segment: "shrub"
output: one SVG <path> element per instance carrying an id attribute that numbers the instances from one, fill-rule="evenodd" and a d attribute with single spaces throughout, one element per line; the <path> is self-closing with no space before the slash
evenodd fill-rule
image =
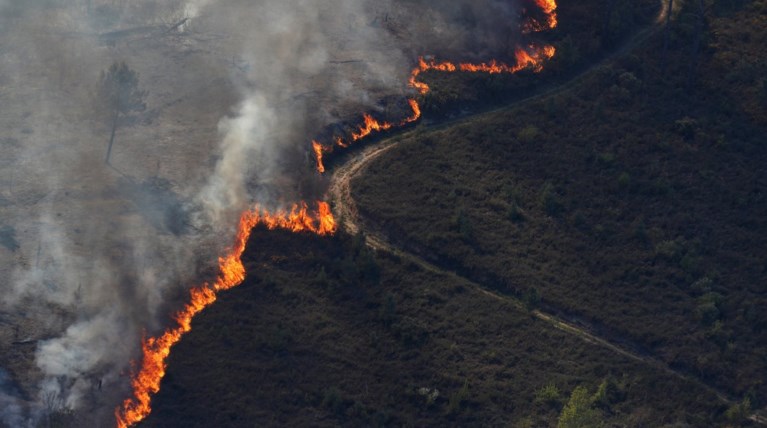
<path id="1" fill-rule="evenodd" d="M 392 294 L 388 294 L 384 302 L 381 306 L 379 312 L 379 318 L 384 325 L 390 326 L 394 320 L 396 316 L 396 303 Z"/>
<path id="2" fill-rule="evenodd" d="M 719 309 L 715 303 L 711 302 L 702 302 L 697 305 L 696 312 L 697 317 L 702 324 L 706 325 L 710 325 L 720 318 L 720 313 Z"/>
<path id="3" fill-rule="evenodd" d="M 615 157 L 612 153 L 606 152 L 597 155 L 596 159 L 599 165 L 604 168 L 608 168 L 612 166 L 613 165 L 615 161 Z"/>
<path id="4" fill-rule="evenodd" d="M 340 414 L 343 407 L 343 401 L 339 392 L 337 388 L 331 387 L 326 389 L 323 395 L 322 403 L 322 407 L 324 407 L 336 414 Z"/>
<path id="5" fill-rule="evenodd" d="M 526 217 L 523 210 L 518 206 L 516 202 L 512 202 L 512 203 L 508 211 L 508 217 L 512 222 L 516 223 L 520 223 L 526 221 Z"/>
<path id="6" fill-rule="evenodd" d="M 532 310 L 538 307 L 541 301 L 541 297 L 540 293 L 538 289 L 534 287 L 530 287 L 525 292 L 522 297 L 523 302 L 528 310 Z"/>
<path id="7" fill-rule="evenodd" d="M 537 139 L 540 134 L 540 129 L 533 125 L 529 125 L 524 128 L 518 132 L 518 139 L 525 143 L 532 143 Z"/>
<path id="8" fill-rule="evenodd" d="M 580 386 L 575 388 L 572 393 L 568 402 L 562 410 L 557 426 L 559 428 L 582 428 L 586 427 L 593 428 L 600 427 L 604 425 L 602 414 L 598 409 L 592 407 L 593 402 L 586 387 Z"/>
<path id="9" fill-rule="evenodd" d="M 460 408 L 464 401 L 468 398 L 469 392 L 469 385 L 468 380 L 466 380 L 460 390 L 459 390 L 450 396 L 447 410 L 449 414 L 453 414 L 457 412 Z"/>
<path id="10" fill-rule="evenodd" d="M 560 200 L 551 183 L 546 183 L 541 191 L 540 198 L 541 204 L 543 208 L 547 215 L 551 216 L 555 216 L 563 211 L 564 207 Z"/>
<path id="11" fill-rule="evenodd" d="M 690 140 L 694 137 L 696 132 L 698 128 L 698 123 L 696 120 L 689 117 L 684 118 L 676 121 L 674 125 L 674 131 L 681 136 L 686 140 Z"/>
<path id="12" fill-rule="evenodd" d="M 559 389 L 553 384 L 548 384 L 536 392 L 534 402 L 539 403 L 546 404 L 554 406 L 560 403 L 561 397 Z"/>
<path id="13" fill-rule="evenodd" d="M 315 283 L 320 286 L 323 287 L 327 287 L 329 284 L 329 280 L 324 266 L 322 266 L 315 279 Z"/>
<path id="14" fill-rule="evenodd" d="M 730 421 L 736 423 L 745 422 L 751 411 L 751 404 L 750 399 L 747 397 L 741 402 L 733 405 L 725 411 L 725 417 Z"/>
<path id="15" fill-rule="evenodd" d="M 619 188 L 624 190 L 629 188 L 631 181 L 630 175 L 626 172 L 623 172 L 618 178 L 618 184 Z"/>
<path id="16" fill-rule="evenodd" d="M 669 240 L 663 241 L 657 244 L 655 248 L 655 253 L 656 257 L 662 258 L 671 261 L 679 261 L 682 256 L 684 251 L 684 247 L 682 243 L 678 240 Z"/>
<path id="17" fill-rule="evenodd" d="M 610 405 L 623 401 L 626 397 L 626 391 L 614 382 L 612 378 L 608 377 L 602 381 L 596 392 L 592 398 L 594 405 L 604 409 L 609 409 Z"/>
<path id="18" fill-rule="evenodd" d="M 474 231 L 473 226 L 467 214 L 465 209 L 460 209 L 455 218 L 454 223 L 460 235 L 463 240 L 469 242 L 473 240 L 474 235 Z"/>

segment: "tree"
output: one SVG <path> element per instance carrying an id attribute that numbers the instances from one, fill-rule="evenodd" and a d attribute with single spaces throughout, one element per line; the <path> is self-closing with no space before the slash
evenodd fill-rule
<path id="1" fill-rule="evenodd" d="M 601 413 L 598 409 L 593 408 L 593 401 L 586 387 L 580 386 L 575 388 L 572 393 L 568 402 L 562 410 L 557 427 L 560 428 L 594 428 L 603 426 L 603 421 Z"/>
<path id="2" fill-rule="evenodd" d="M 133 112 L 143 111 L 145 107 L 144 98 L 147 92 L 139 90 L 139 76 L 137 72 L 129 68 L 125 62 L 114 62 L 107 71 L 101 74 L 99 90 L 99 99 L 103 104 L 104 110 L 108 115 L 111 126 L 111 134 L 105 159 L 106 164 L 110 164 L 110 158 L 117 128 L 121 118 Z"/>

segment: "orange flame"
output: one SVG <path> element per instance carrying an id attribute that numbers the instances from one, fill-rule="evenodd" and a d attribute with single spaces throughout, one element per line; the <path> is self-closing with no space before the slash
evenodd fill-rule
<path id="1" fill-rule="evenodd" d="M 543 11 L 546 16 L 546 22 L 542 23 L 533 18 L 528 18 L 522 26 L 523 33 L 539 32 L 556 28 L 558 24 L 558 20 L 556 12 L 557 5 L 555 0 L 535 0 L 536 5 Z"/>
<path id="2" fill-rule="evenodd" d="M 402 125 L 409 123 L 411 123 L 417 121 L 421 116 L 421 112 L 420 107 L 416 99 L 408 99 L 408 101 L 410 105 L 413 112 L 412 116 L 409 117 L 403 120 Z"/>
<path id="3" fill-rule="evenodd" d="M 421 94 L 425 94 L 430 91 L 430 87 L 425 83 L 418 81 L 418 77 L 421 73 L 432 70 L 444 72 L 453 72 L 457 71 L 477 73 L 481 72 L 491 74 L 512 73 L 516 73 L 524 69 L 530 68 L 535 72 L 540 72 L 543 68 L 543 62 L 553 57 L 555 53 L 555 48 L 550 45 L 539 46 L 531 45 L 526 49 L 518 47 L 515 52 L 515 56 L 517 63 L 513 66 L 493 60 L 488 63 L 481 63 L 477 64 L 467 63 L 461 63 L 457 65 L 450 62 L 437 62 L 433 59 L 428 62 L 423 58 L 419 58 L 418 67 L 414 68 L 411 74 L 409 81 L 410 86 L 418 90 Z"/>
<path id="4" fill-rule="evenodd" d="M 242 214 L 234 244 L 223 257 L 219 258 L 220 273 L 215 282 L 190 289 L 190 300 L 174 317 L 177 325 L 167 329 L 161 336 L 144 338 L 142 343 L 143 355 L 139 371 L 132 375 L 133 397 L 126 399 L 115 411 L 117 428 L 127 428 L 145 419 L 151 411 L 151 397 L 159 391 L 161 381 L 165 374 L 167 358 L 173 345 L 177 343 L 185 333 L 190 331 L 192 318 L 216 300 L 218 292 L 232 288 L 240 284 L 245 278 L 245 270 L 241 257 L 252 229 L 260 223 L 271 229 L 285 229 L 296 232 L 309 232 L 321 235 L 330 235 L 336 232 L 336 223 L 329 206 L 326 202 L 318 202 L 317 213 L 309 213 L 306 203 L 294 205 L 289 212 L 285 211 L 270 213 L 257 207 Z"/>
<path id="5" fill-rule="evenodd" d="M 380 122 L 373 118 L 369 114 L 364 115 L 365 124 L 358 127 L 359 133 L 352 133 L 352 141 L 357 141 L 369 135 L 375 131 L 381 131 L 393 128 L 396 125 L 386 122 Z M 313 139 L 312 145 L 317 163 L 316 169 L 321 173 L 325 173 L 325 167 L 322 160 L 324 153 L 329 153 L 333 151 L 333 147 L 326 148 Z M 407 117 L 397 124 L 398 128 L 414 122 L 420 119 L 422 113 L 418 102 L 414 99 L 408 99 L 408 103 L 412 110 L 412 115 Z M 342 137 L 335 138 L 335 145 L 342 148 L 348 148 L 351 142 L 346 142 Z"/>
<path id="6" fill-rule="evenodd" d="M 357 133 L 352 132 L 352 141 L 357 141 L 369 135 L 375 131 L 382 131 L 390 129 L 393 125 L 387 122 L 380 122 L 368 114 L 364 114 L 364 125 L 359 126 Z"/>
<path id="7" fill-rule="evenodd" d="M 323 162 L 323 148 L 321 144 L 314 140 L 312 141 L 313 151 L 314 151 L 317 164 L 317 169 L 320 174 L 325 173 L 325 168 Z"/>
<path id="8" fill-rule="evenodd" d="M 348 148 L 349 146 L 349 144 L 344 142 L 344 141 L 341 137 L 337 137 L 336 140 L 336 145 L 343 148 Z"/>

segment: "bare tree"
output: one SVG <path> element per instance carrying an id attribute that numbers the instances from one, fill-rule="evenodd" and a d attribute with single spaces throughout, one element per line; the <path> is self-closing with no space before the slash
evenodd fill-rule
<path id="1" fill-rule="evenodd" d="M 108 113 L 111 124 L 111 133 L 104 163 L 109 164 L 113 145 L 120 119 L 134 112 L 143 111 L 145 107 L 144 98 L 147 92 L 139 90 L 139 76 L 137 72 L 129 68 L 125 62 L 115 62 L 106 72 L 102 72 L 99 89 L 99 98 L 105 107 L 104 111 Z"/>

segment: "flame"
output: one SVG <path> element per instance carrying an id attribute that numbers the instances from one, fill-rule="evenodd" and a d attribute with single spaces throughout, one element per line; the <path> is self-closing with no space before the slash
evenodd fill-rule
<path id="1" fill-rule="evenodd" d="M 352 134 L 352 141 L 357 141 L 364 138 L 374 132 L 387 130 L 395 127 L 401 127 L 417 121 L 421 116 L 421 110 L 417 100 L 411 98 L 407 100 L 412 110 L 412 114 L 404 119 L 396 125 L 386 122 L 379 122 L 371 116 L 367 114 L 363 116 L 365 123 L 358 127 L 358 132 Z M 322 160 L 324 153 L 329 153 L 333 151 L 333 147 L 326 148 L 315 140 L 313 140 L 312 145 L 317 163 L 317 170 L 321 173 L 325 173 L 325 168 Z M 346 141 L 340 137 L 335 138 L 335 145 L 342 148 L 348 148 L 351 143 Z"/>
<path id="2" fill-rule="evenodd" d="M 358 127 L 358 133 L 352 133 L 352 141 L 357 141 L 369 135 L 375 131 L 382 131 L 390 129 L 393 125 L 387 122 L 380 122 L 368 114 L 364 114 L 364 124 Z"/>
<path id="3" fill-rule="evenodd" d="M 309 232 L 324 236 L 335 233 L 337 227 L 328 202 L 318 202 L 317 213 L 310 213 L 306 203 L 296 204 L 288 211 L 279 211 L 271 213 L 258 207 L 244 212 L 241 216 L 234 244 L 219 260 L 220 274 L 213 284 L 205 284 L 191 289 L 189 302 L 174 317 L 177 325 L 167 329 L 161 336 L 144 338 L 142 342 L 143 355 L 139 371 L 132 375 L 133 396 L 123 401 L 122 405 L 115 409 L 116 424 L 118 428 L 127 428 L 145 419 L 151 412 L 151 397 L 159 391 L 161 381 L 165 374 L 167 358 L 173 345 L 177 343 L 183 335 L 191 330 L 191 322 L 195 315 L 216 301 L 218 292 L 235 287 L 245 279 L 245 269 L 241 259 L 251 232 L 256 225 L 262 224 L 271 229 L 285 229 L 296 232 Z"/>
<path id="4" fill-rule="evenodd" d="M 535 0 L 536 5 L 542 10 L 546 17 L 546 22 L 542 23 L 533 18 L 528 18 L 522 26 L 523 33 L 527 34 L 534 32 L 539 32 L 556 28 L 558 24 L 558 20 L 556 12 L 557 5 L 555 0 Z"/>
<path id="5" fill-rule="evenodd" d="M 474 64 L 470 63 L 460 63 L 456 65 L 450 62 L 437 62 L 433 59 L 427 62 L 423 57 L 419 58 L 418 65 L 411 73 L 409 81 L 410 86 L 416 89 L 422 94 L 426 94 L 430 91 L 430 87 L 425 83 L 419 81 L 418 78 L 421 73 L 428 71 L 454 72 L 457 71 L 477 73 L 481 72 L 491 74 L 512 73 L 516 73 L 524 69 L 530 68 L 535 72 L 540 72 L 543 68 L 543 62 L 553 57 L 556 51 L 554 47 L 550 45 L 539 46 L 531 45 L 526 48 L 517 47 L 515 51 L 516 64 L 512 66 L 495 60 L 485 63 Z"/>
<path id="6" fill-rule="evenodd" d="M 321 144 L 314 140 L 312 141 L 313 151 L 314 151 L 317 164 L 317 169 L 320 174 L 325 173 L 325 168 L 323 162 L 323 148 Z"/>
<path id="7" fill-rule="evenodd" d="M 341 137 L 337 137 L 336 140 L 336 145 L 343 148 L 348 148 L 349 146 L 349 144 L 344 142 L 344 141 Z"/>
<path id="8" fill-rule="evenodd" d="M 403 120 L 403 125 L 405 124 L 414 122 L 418 120 L 421 116 L 421 110 L 417 100 L 413 99 L 408 99 L 408 101 L 413 111 L 413 115 Z"/>

